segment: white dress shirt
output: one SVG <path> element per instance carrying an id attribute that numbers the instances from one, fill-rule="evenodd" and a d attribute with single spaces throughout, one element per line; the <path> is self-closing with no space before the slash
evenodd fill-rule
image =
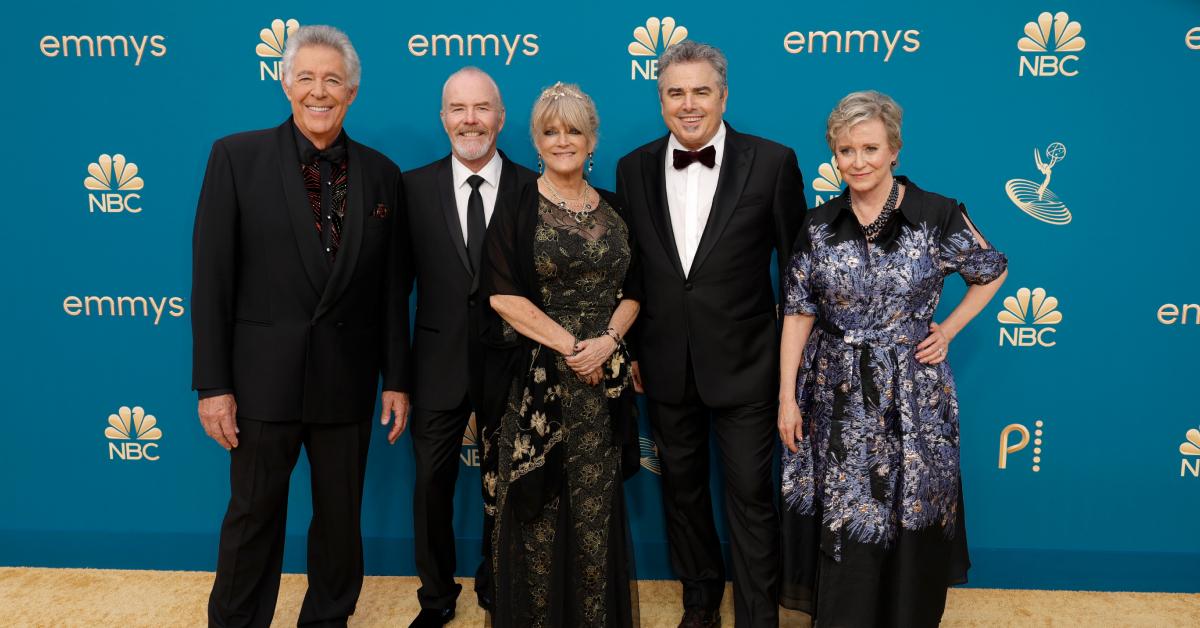
<path id="1" fill-rule="evenodd" d="M 468 239 L 468 203 L 471 192 L 471 187 L 467 180 L 472 174 L 479 174 L 484 180 L 479 189 L 484 204 L 485 225 L 489 224 L 495 208 L 503 162 L 497 150 L 491 160 L 476 173 L 461 163 L 456 156 L 452 156 L 451 161 L 455 200 L 464 246 Z"/>
<path id="2" fill-rule="evenodd" d="M 726 130 L 723 121 L 716 134 L 701 150 L 711 145 L 715 148 L 715 167 L 709 168 L 698 162 L 694 162 L 682 170 L 676 170 L 673 165 L 674 149 L 686 150 L 673 134 L 669 137 L 666 155 L 665 172 L 666 192 L 674 238 L 685 275 L 688 275 L 711 211 L 722 162 Z"/>

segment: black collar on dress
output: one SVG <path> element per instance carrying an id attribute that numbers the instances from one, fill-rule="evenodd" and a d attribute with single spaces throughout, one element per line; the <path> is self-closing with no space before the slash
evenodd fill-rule
<path id="1" fill-rule="evenodd" d="M 896 175 L 895 179 L 906 188 L 899 207 L 900 212 L 911 225 L 916 226 L 920 224 L 920 208 L 922 204 L 919 200 L 924 193 L 920 188 L 907 177 L 903 175 Z M 856 220 L 850 207 L 849 198 L 850 190 L 848 186 L 842 194 L 829 200 L 828 203 L 837 203 L 833 207 L 837 209 L 837 217 L 848 216 Z"/>

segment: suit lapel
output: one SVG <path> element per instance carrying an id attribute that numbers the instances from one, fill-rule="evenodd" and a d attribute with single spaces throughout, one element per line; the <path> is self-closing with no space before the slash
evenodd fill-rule
<path id="1" fill-rule="evenodd" d="M 363 166 L 362 153 L 357 143 L 347 138 L 347 168 L 348 188 L 341 233 L 341 240 L 329 278 L 313 319 L 318 318 L 331 308 L 344 293 L 352 278 L 361 247 L 367 220 L 364 204 L 364 195 L 366 171 Z"/>
<path id="2" fill-rule="evenodd" d="M 681 260 L 674 236 L 666 190 L 665 173 L 666 153 L 668 142 L 665 137 L 655 149 L 645 151 L 642 155 L 642 178 L 645 188 L 645 197 L 648 204 L 650 217 L 663 247 L 670 261 L 680 276 L 684 276 Z"/>
<path id="3" fill-rule="evenodd" d="M 439 166 L 437 172 L 437 187 L 440 205 L 448 231 L 450 241 L 469 276 L 471 269 L 468 253 L 464 239 L 454 195 L 453 173 L 451 161 L 454 156 L 449 156 Z"/>
<path id="4" fill-rule="evenodd" d="M 290 117 L 287 122 L 277 128 L 277 146 L 279 151 L 278 160 L 286 210 L 296 239 L 297 248 L 305 271 L 315 292 L 319 295 L 324 292 L 330 273 L 330 266 L 327 260 L 321 253 L 319 236 L 316 229 L 312 208 L 307 198 L 303 180 L 300 173 L 300 166 L 292 121 Z"/>
<path id="5" fill-rule="evenodd" d="M 720 172 L 711 210 L 694 258 L 689 275 L 694 276 L 719 239 L 733 214 L 747 182 L 754 156 L 754 148 L 747 143 L 739 141 L 739 135 L 727 125 L 724 153 Z"/>

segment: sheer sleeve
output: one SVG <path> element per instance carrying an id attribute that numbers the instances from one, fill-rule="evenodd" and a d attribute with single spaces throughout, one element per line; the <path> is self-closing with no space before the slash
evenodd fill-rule
<path id="1" fill-rule="evenodd" d="M 811 283 L 812 257 L 812 240 L 810 232 L 811 223 L 807 218 L 798 233 L 792 248 L 793 252 L 785 271 L 783 305 L 784 315 L 817 315 L 818 309 Z"/>
<path id="2" fill-rule="evenodd" d="M 1007 267 L 1007 258 L 1003 253 L 991 247 L 976 228 L 968 216 L 965 205 L 960 203 L 950 208 L 942 233 L 940 259 L 944 274 L 959 273 L 968 284 L 984 284 L 989 283 L 1001 275 Z"/>
<path id="3" fill-rule="evenodd" d="M 637 240 L 633 222 L 624 207 L 619 196 L 603 190 L 598 190 L 617 216 L 626 224 L 627 242 L 630 253 L 630 258 L 628 268 L 622 286 L 620 298 L 639 302 L 643 301 L 644 293 Z"/>
<path id="4" fill-rule="evenodd" d="M 504 295 L 531 297 L 522 279 L 522 265 L 519 256 L 519 217 L 530 197 L 527 186 L 517 194 L 507 195 L 502 202 L 498 202 L 488 233 L 480 283 L 480 290 L 483 296 Z"/>

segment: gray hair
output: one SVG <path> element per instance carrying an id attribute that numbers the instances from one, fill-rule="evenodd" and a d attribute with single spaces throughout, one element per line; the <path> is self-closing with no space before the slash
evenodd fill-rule
<path id="1" fill-rule="evenodd" d="M 719 85 L 722 95 L 727 91 L 727 60 L 725 56 L 720 50 L 713 46 L 689 40 L 685 40 L 677 44 L 667 47 L 659 57 L 657 64 L 657 74 L 658 88 L 660 92 L 664 88 L 663 77 L 666 70 L 669 66 L 678 63 L 708 62 L 719 76 Z"/>
<path id="2" fill-rule="evenodd" d="M 468 74 L 476 74 L 486 78 L 491 85 L 495 92 L 497 100 L 496 104 L 502 112 L 505 110 L 500 90 L 494 79 L 487 73 L 481 69 L 475 66 L 466 66 L 451 74 L 443 84 L 441 105 L 444 109 L 446 102 L 446 92 L 449 85 L 453 79 L 461 75 Z"/>
<path id="3" fill-rule="evenodd" d="M 836 152 L 835 144 L 838 136 L 843 132 L 858 124 L 874 119 L 880 119 L 885 127 L 889 144 L 892 149 L 899 150 L 903 144 L 901 130 L 903 110 L 890 96 L 873 90 L 852 92 L 841 99 L 828 116 L 826 138 L 831 150 Z"/>
<path id="4" fill-rule="evenodd" d="M 302 26 L 286 39 L 285 48 L 281 62 L 282 80 L 290 85 L 291 70 L 298 50 L 310 46 L 324 46 L 338 51 L 342 56 L 347 72 L 347 83 L 349 87 L 358 87 L 361 76 L 361 64 L 355 49 L 344 32 L 334 27 L 326 25 L 309 25 Z"/>

